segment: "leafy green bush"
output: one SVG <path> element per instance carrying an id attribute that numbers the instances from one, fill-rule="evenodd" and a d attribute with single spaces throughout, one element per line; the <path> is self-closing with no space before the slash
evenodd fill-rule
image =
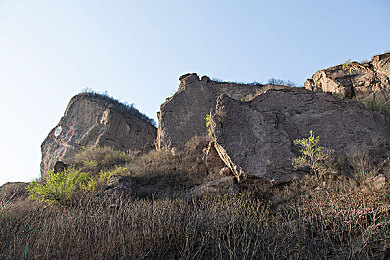
<path id="1" fill-rule="evenodd" d="M 57 173 L 50 171 L 44 182 L 33 181 L 27 188 L 31 197 L 29 198 L 49 204 L 66 205 L 73 199 L 78 192 L 94 192 L 99 185 L 105 182 L 113 175 L 121 174 L 127 170 L 122 167 L 117 167 L 110 170 L 101 170 L 98 175 L 94 175 L 89 172 L 84 172 L 74 168 L 70 168 L 62 172 Z"/>
<path id="2" fill-rule="evenodd" d="M 307 138 L 298 139 L 294 140 L 294 144 L 301 146 L 300 152 L 301 156 L 292 159 L 292 164 L 296 170 L 297 169 L 303 167 L 309 167 L 314 174 L 317 175 L 325 172 L 331 170 L 332 166 L 333 156 L 333 150 L 328 149 L 324 147 L 319 146 L 320 138 L 314 134 L 314 132 L 310 129 L 310 136 Z"/>
<path id="3" fill-rule="evenodd" d="M 91 177 L 89 173 L 82 172 L 73 168 L 71 168 L 61 172 L 56 173 L 50 170 L 44 182 L 33 181 L 27 188 L 30 194 L 30 198 L 36 200 L 40 202 L 44 202 L 50 204 L 60 204 L 64 205 L 68 203 L 72 197 L 75 192 L 80 189 L 80 186 L 88 181 Z"/>
<path id="4" fill-rule="evenodd" d="M 206 127 L 208 130 L 208 135 L 211 136 L 211 131 L 210 127 L 211 123 L 211 112 L 208 114 L 207 114 L 205 118 L 204 118 L 206 122 Z"/>

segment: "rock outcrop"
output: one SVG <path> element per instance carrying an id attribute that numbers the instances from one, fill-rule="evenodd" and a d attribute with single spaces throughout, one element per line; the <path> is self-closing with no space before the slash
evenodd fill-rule
<path id="1" fill-rule="evenodd" d="M 218 99 L 216 106 L 215 113 L 212 118 L 211 129 L 215 147 L 223 161 L 237 177 L 244 175 L 251 175 L 278 182 L 284 182 L 289 181 L 299 176 L 299 172 L 292 170 L 291 159 L 298 154 L 298 147 L 293 146 L 293 140 L 308 136 L 311 129 L 320 139 L 320 145 L 335 150 L 336 155 L 343 152 L 369 150 L 382 145 L 390 144 L 388 132 L 383 116 L 377 112 L 373 112 L 357 101 L 341 101 L 329 93 L 315 92 L 297 88 L 281 90 L 270 90 L 256 97 L 250 101 L 242 101 L 233 99 L 226 95 L 221 95 Z"/>
<path id="2" fill-rule="evenodd" d="M 388 102 L 390 99 L 390 52 L 383 54 L 374 56 L 369 63 L 360 63 L 356 62 L 346 63 L 322 70 L 318 71 L 309 79 L 304 84 L 305 88 L 315 91 L 331 92 L 346 98 L 360 100 L 367 98 L 371 100 L 375 100 L 382 103 Z"/>
<path id="3" fill-rule="evenodd" d="M 159 121 L 156 145 L 157 148 L 168 147 L 182 149 L 188 140 L 195 136 L 203 136 L 207 135 L 205 116 L 215 109 L 217 97 L 223 93 L 234 99 L 245 101 L 249 100 L 271 88 L 281 89 L 288 88 L 284 86 L 266 85 L 256 85 L 221 82 L 212 81 L 206 75 L 200 79 L 196 73 L 183 75 L 179 78 L 180 82 L 178 91 L 171 97 L 166 99 L 166 102 L 162 104 L 158 115 Z"/>
<path id="4" fill-rule="evenodd" d="M 68 105 L 64 115 L 56 127 L 52 129 L 44 141 L 41 146 L 42 153 L 41 170 L 41 176 L 45 177 L 48 171 L 53 169 L 57 161 L 61 161 L 65 162 L 83 147 L 98 146 L 102 147 L 109 146 L 116 149 L 125 151 L 131 149 L 141 149 L 154 143 L 156 137 L 157 131 L 150 119 L 131 106 L 124 105 L 115 100 L 102 95 L 91 93 L 84 93 L 74 96 Z"/>
<path id="5" fill-rule="evenodd" d="M 134 180 L 133 181 L 131 177 L 127 176 L 126 176 L 115 175 L 110 177 L 108 181 L 106 186 L 104 188 L 104 193 L 106 194 L 119 196 L 124 195 L 130 196 L 135 194 L 136 188 L 136 184 Z"/>

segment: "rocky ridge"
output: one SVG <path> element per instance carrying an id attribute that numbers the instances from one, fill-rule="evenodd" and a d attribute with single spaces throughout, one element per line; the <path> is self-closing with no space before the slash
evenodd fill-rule
<path id="1" fill-rule="evenodd" d="M 247 175 L 259 177 L 269 181 L 286 182 L 299 177 L 299 172 L 292 170 L 291 159 L 298 154 L 298 148 L 293 145 L 293 140 L 307 137 L 311 129 L 321 138 L 321 145 L 332 149 L 339 155 L 346 152 L 374 150 L 390 144 L 389 134 L 384 118 L 380 113 L 370 111 L 361 103 L 353 100 L 347 102 L 323 92 L 331 92 L 347 99 L 363 99 L 372 98 L 386 102 L 389 83 L 390 53 L 374 56 L 369 63 L 347 63 L 316 72 L 305 84 L 305 89 L 278 85 L 244 84 L 212 81 L 208 76 L 200 77 L 196 73 L 181 75 L 178 91 L 161 105 L 158 115 L 158 130 L 141 114 L 125 108 L 116 102 L 98 95 L 82 94 L 72 98 L 60 123 L 52 129 L 42 145 L 42 155 L 41 170 L 43 176 L 60 161 L 65 162 L 83 147 L 98 146 L 110 146 L 117 150 L 125 151 L 129 149 L 151 149 L 153 142 L 157 149 L 168 148 L 181 151 L 185 150 L 187 143 L 197 137 L 208 137 L 214 152 L 205 157 L 211 172 L 218 172 L 223 169 L 238 178 Z M 207 129 L 205 117 L 211 114 L 211 128 Z"/>
<path id="2" fill-rule="evenodd" d="M 317 71 L 312 77 L 305 82 L 304 87 L 307 89 L 315 91 L 332 92 L 344 98 L 357 100 L 368 99 L 383 103 L 389 102 L 390 98 L 389 94 L 390 88 L 390 52 L 388 52 L 383 54 L 374 56 L 370 61 L 365 63 L 351 62 L 345 62 L 344 64 Z"/>

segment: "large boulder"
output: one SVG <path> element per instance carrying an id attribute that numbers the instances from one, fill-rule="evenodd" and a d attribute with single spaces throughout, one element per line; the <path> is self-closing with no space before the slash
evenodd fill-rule
<path id="1" fill-rule="evenodd" d="M 335 150 L 336 155 L 346 152 L 375 149 L 380 146 L 389 144 L 389 134 L 382 115 L 377 112 L 373 112 L 357 101 L 342 101 L 328 93 L 308 91 L 304 89 L 294 88 L 282 90 L 270 90 L 247 102 L 233 99 L 224 94 L 218 98 L 215 113 L 212 117 L 211 127 L 213 143 L 220 157 L 236 176 L 251 175 L 278 182 L 286 182 L 299 177 L 299 172 L 293 170 L 291 159 L 298 154 L 298 147 L 294 147 L 293 140 L 308 136 L 311 129 L 320 139 L 320 145 Z"/>
<path id="2" fill-rule="evenodd" d="M 242 84 L 227 82 L 219 82 L 210 80 L 206 75 L 200 79 L 197 74 L 193 73 L 184 75 L 179 78 L 180 82 L 178 91 L 171 97 L 166 99 L 166 102 L 162 104 L 158 115 L 159 121 L 156 145 L 157 148 L 169 147 L 174 148 L 183 149 L 187 141 L 196 136 L 206 136 L 207 132 L 205 119 L 206 115 L 215 109 L 217 97 L 223 93 L 234 99 L 241 100 L 249 100 L 271 88 L 282 89 L 286 86 L 251 84 Z"/>
<path id="3" fill-rule="evenodd" d="M 131 149 L 141 149 L 147 146 L 153 145 L 156 137 L 157 131 L 151 120 L 131 106 L 125 105 L 116 100 L 103 95 L 91 93 L 83 93 L 72 98 L 68 105 L 64 115 L 56 127 L 52 129 L 44 141 L 41 146 L 42 153 L 41 170 L 41 176 L 45 177 L 48 171 L 53 169 L 58 161 L 66 162 L 83 147 L 98 146 L 102 147 L 109 146 L 115 149 L 125 151 Z"/>
<path id="4" fill-rule="evenodd" d="M 366 98 L 384 103 L 389 101 L 390 81 L 390 52 L 383 54 L 374 56 L 370 62 L 365 63 L 351 62 L 318 71 L 309 79 L 304 84 L 305 88 L 311 90 L 316 91 L 331 92 L 336 94 L 343 98 L 361 100 Z"/>

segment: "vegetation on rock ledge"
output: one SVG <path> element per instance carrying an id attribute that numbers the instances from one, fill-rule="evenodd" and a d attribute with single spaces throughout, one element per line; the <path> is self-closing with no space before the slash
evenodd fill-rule
<path id="1" fill-rule="evenodd" d="M 83 90 L 78 94 L 81 95 L 87 96 L 91 97 L 100 98 L 114 104 L 118 106 L 118 107 L 122 112 L 126 112 L 130 114 L 140 118 L 148 122 L 154 126 L 156 127 L 156 123 L 154 119 L 150 118 L 136 108 L 135 109 L 134 104 L 128 104 L 127 102 L 123 103 L 109 95 L 107 92 L 101 93 L 100 93 L 88 88 Z"/>

